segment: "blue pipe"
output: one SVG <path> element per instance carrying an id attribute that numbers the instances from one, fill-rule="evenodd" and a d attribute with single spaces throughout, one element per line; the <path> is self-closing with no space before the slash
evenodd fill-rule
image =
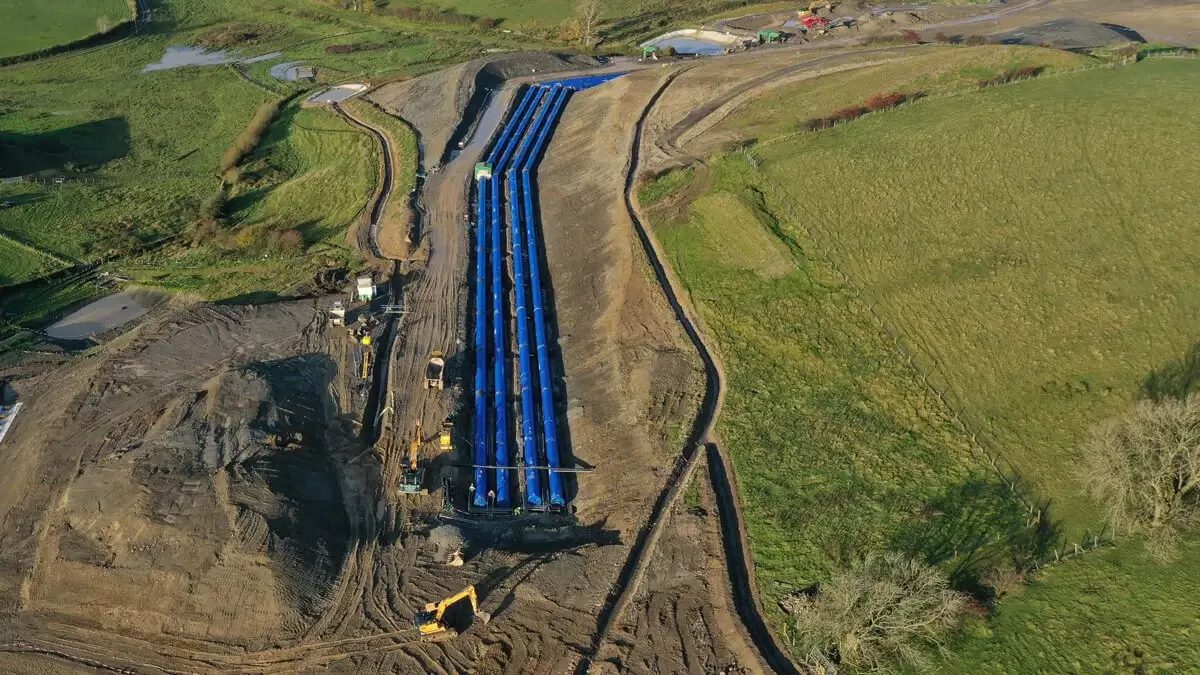
<path id="1" fill-rule="evenodd" d="M 484 181 L 478 181 L 477 187 L 476 221 L 477 225 L 476 256 L 475 336 L 475 397 L 474 456 L 476 467 L 487 465 L 487 435 L 488 427 L 486 391 L 486 357 L 486 239 L 488 226 L 486 207 L 486 185 Z M 476 468 L 474 472 L 474 487 L 473 504 L 477 507 L 485 507 L 487 503 L 488 482 L 486 469 Z"/>
<path id="2" fill-rule="evenodd" d="M 515 145 L 525 133 L 534 112 L 540 104 L 543 92 L 533 87 L 525 92 L 514 118 L 506 128 L 493 153 L 495 161 L 489 181 L 492 262 L 492 325 L 494 356 L 494 364 L 495 466 L 512 466 L 509 454 L 508 394 L 509 388 L 507 361 L 507 321 L 503 280 L 503 255 L 505 251 L 501 203 L 502 199 L 501 174 L 510 162 Z M 508 509 L 511 505 L 509 485 L 509 472 L 505 469 L 496 469 L 494 507 Z"/>
<path id="3" fill-rule="evenodd" d="M 549 468 L 549 488 L 551 505 L 565 505 L 565 491 L 561 474 L 553 470 L 562 466 L 557 443 L 557 426 L 554 402 L 543 293 L 540 277 L 540 248 L 532 199 L 531 172 L 537 163 L 550 131 L 554 126 L 570 92 L 568 88 L 554 87 L 554 92 L 546 122 L 537 137 L 526 165 L 521 171 L 521 179 L 523 184 L 527 245 L 532 292 L 536 348 L 546 460 Z"/>
<path id="4" fill-rule="evenodd" d="M 495 466 L 509 466 L 507 442 L 508 438 L 507 399 L 508 389 L 506 359 L 507 341 L 504 311 L 502 254 L 504 249 L 499 205 L 500 177 L 494 174 L 488 181 L 491 195 L 492 247 L 491 265 L 492 269 L 492 320 L 494 355 L 494 364 Z M 510 506 L 508 490 L 508 471 L 503 469 L 496 469 L 495 507 L 506 508 Z"/>
<path id="5" fill-rule="evenodd" d="M 487 251 L 489 242 L 488 189 L 487 180 L 478 180 L 477 185 L 476 217 L 477 221 L 476 255 L 475 342 L 475 398 L 474 451 L 475 465 L 479 467 L 489 464 L 487 396 L 487 331 L 489 326 L 487 319 Z M 476 467 L 474 474 L 474 487 L 473 504 L 477 507 L 488 507 L 488 470 Z M 506 145 L 513 126 L 507 125 L 504 132 L 493 146 L 489 154 L 488 162 Z M 514 119 L 522 118 L 530 100 L 523 98 L 514 115 Z"/>
<path id="6" fill-rule="evenodd" d="M 526 253 L 521 219 L 523 183 L 518 172 L 525 166 L 537 131 L 543 127 L 551 106 L 549 101 L 539 109 L 529 132 L 524 137 L 512 166 L 505 175 L 509 190 L 509 205 L 515 279 L 514 283 L 521 395 L 521 406 L 526 489 L 526 501 L 532 506 L 540 506 L 544 503 L 538 470 L 531 468 L 539 465 L 535 402 L 532 386 L 532 361 L 529 343 L 529 317 L 527 307 L 527 274 L 525 264 Z"/>

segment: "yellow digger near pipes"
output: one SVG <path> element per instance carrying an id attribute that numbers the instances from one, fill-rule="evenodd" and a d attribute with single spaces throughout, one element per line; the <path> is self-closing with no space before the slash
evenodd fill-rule
<path id="1" fill-rule="evenodd" d="M 399 481 L 398 490 L 404 494 L 425 494 L 422 486 L 424 470 L 418 469 L 418 457 L 424 441 L 422 437 L 422 425 L 419 419 L 416 424 L 415 435 L 411 442 L 409 451 L 402 474 Z"/>
<path id="2" fill-rule="evenodd" d="M 478 611 L 476 591 L 473 585 L 436 603 L 428 603 L 414 615 L 414 624 L 423 639 L 433 641 L 455 637 L 466 631 L 474 619 L 478 619 L 485 623 L 491 620 L 487 613 Z M 450 628 L 454 632 L 447 632 Z"/>

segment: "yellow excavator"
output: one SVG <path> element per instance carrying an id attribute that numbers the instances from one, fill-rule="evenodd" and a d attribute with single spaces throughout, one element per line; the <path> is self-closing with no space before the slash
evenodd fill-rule
<path id="1" fill-rule="evenodd" d="M 399 480 L 398 491 L 405 494 L 422 494 L 423 470 L 418 469 L 418 458 L 423 441 L 421 420 L 417 420 L 415 434 L 410 446 L 405 468 Z"/>
<path id="2" fill-rule="evenodd" d="M 478 611 L 476 591 L 473 584 L 454 595 L 435 603 L 426 604 L 423 609 L 417 612 L 414 617 L 414 625 L 424 640 L 437 641 L 456 637 L 469 629 L 475 618 L 486 624 L 491 618 L 487 613 Z"/>

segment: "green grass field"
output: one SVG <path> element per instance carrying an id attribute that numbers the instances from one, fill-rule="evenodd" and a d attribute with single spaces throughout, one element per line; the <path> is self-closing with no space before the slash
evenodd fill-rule
<path id="1" fill-rule="evenodd" d="M 1049 70 L 1077 68 L 1089 63 L 1086 57 L 1067 52 L 1016 46 L 929 46 L 909 52 L 899 59 L 892 55 L 884 57 L 888 62 L 782 86 L 755 100 L 718 124 L 715 131 L 753 138 L 775 138 L 798 129 L 798 124 L 811 117 L 822 116 L 841 108 L 861 104 L 874 94 L 895 91 L 908 93 L 921 92 L 934 96 L 973 87 L 979 80 L 995 76 L 1008 70 L 1029 66 L 1041 66 Z M 868 64 L 880 58 L 864 54 L 862 60 Z M 831 77 L 836 78 L 837 86 L 829 86 Z"/>
<path id="2" fill-rule="evenodd" d="M 0 0 L 0 24 L 3 37 L 0 41 L 0 58 L 22 55 L 57 46 L 68 44 L 108 30 L 117 24 L 132 17 L 130 2 L 126 0 L 38 0 L 34 3 L 23 0 Z"/>
<path id="3" fill-rule="evenodd" d="M 1153 372 L 1166 370 L 1200 339 L 1200 296 L 1193 271 L 1200 211 L 1188 196 L 1200 173 L 1188 150 L 1200 127 L 1190 112 L 1200 101 L 1200 62 L 1160 60 L 1121 69 L 1099 69 L 919 102 L 820 132 L 794 133 L 795 122 L 886 90 L 859 71 L 800 85 L 831 108 L 795 113 L 787 124 L 772 124 L 757 104 L 734 113 L 724 129 L 760 133 L 755 171 L 740 153 L 711 159 L 709 172 L 690 177 L 668 174 L 642 189 L 657 232 L 726 360 L 730 388 L 720 426 L 738 474 L 764 603 L 778 621 L 775 600 L 873 548 L 910 549 L 957 572 L 957 554 L 995 555 L 997 535 L 1027 535 L 1019 507 L 908 365 L 906 351 L 970 422 L 987 448 L 1017 467 L 1030 500 L 1049 505 L 1045 545 L 1075 542 L 1103 527 L 1097 506 L 1082 494 L 1075 447 L 1089 426 L 1129 405 Z M 1134 540 L 1115 551 L 1092 553 L 1047 572 L 1022 597 L 1004 602 L 999 615 L 961 640 L 952 670 L 999 672 L 1120 672 L 1137 652 L 1159 666 L 1195 664 L 1196 604 L 1170 606 L 1171 589 L 1200 569 L 1194 551 L 1175 565 L 1150 564 Z M 831 266 L 845 272 L 887 323 L 884 330 Z M 699 195 L 686 208 L 663 197 L 684 189 Z M 1088 577 L 1102 590 L 1086 596 Z M 973 74 L 944 73 L 947 82 Z"/>
<path id="4" fill-rule="evenodd" d="M 20 283 L 51 272 L 62 267 L 56 261 L 8 238 L 0 237 L 0 286 Z"/>
<path id="5" fill-rule="evenodd" d="M 241 57 L 283 50 L 282 58 L 315 64 L 323 82 L 427 72 L 496 49 L 542 44 L 533 39 L 433 23 L 425 24 L 334 9 L 310 0 L 188 0 L 170 0 L 154 5 L 153 21 L 136 37 L 80 55 L 70 53 L 0 69 L 0 177 L 38 174 L 40 182 L 0 183 L 0 201 L 16 201 L 16 207 L 0 210 L 0 232 L 77 263 L 107 260 L 108 269 L 212 298 L 285 292 L 318 266 L 346 259 L 341 236 L 374 179 L 373 143 L 357 131 L 321 129 L 343 124 L 320 113 L 286 114 L 271 133 L 288 137 L 269 154 L 270 175 L 254 185 L 255 196 L 236 195 L 233 227 L 259 229 L 289 224 L 304 231 L 310 255 L 261 261 L 258 267 L 221 249 L 190 244 L 202 204 L 218 189 L 218 160 L 262 103 L 313 85 L 273 81 L 267 73 L 273 61 L 248 65 L 251 76 L 268 85 L 268 92 L 224 66 L 189 67 L 142 73 L 143 66 L 159 61 L 168 46 L 225 40 L 226 33 L 258 35 L 246 43 L 225 47 Z M 45 256 L 6 245 L 3 254 L 11 283 L 49 271 Z M 327 45 L 360 43 L 374 48 L 349 54 L 326 54 Z M 16 312 L 18 322 L 31 326 L 45 318 Z M 0 24 L 0 43 L 8 45 L 9 30 Z M 55 286 L 53 292 L 75 298 L 69 288 Z M 13 299 L 3 298 L 0 308 L 13 312 Z"/>
<path id="6" fill-rule="evenodd" d="M 287 108 L 276 122 L 256 152 L 243 163 L 242 178 L 228 196 L 233 250 L 211 251 L 209 247 L 148 256 L 131 261 L 125 271 L 140 282 L 176 291 L 189 291 L 211 300 L 262 297 L 273 292 L 284 292 L 307 280 L 318 266 L 355 264 L 359 259 L 345 239 L 346 227 L 367 204 L 377 181 L 374 139 L 348 124 L 330 110 Z M 293 253 L 264 254 L 256 245 L 275 232 L 294 230 L 301 233 L 308 255 Z"/>
<path id="7" fill-rule="evenodd" d="M 951 647 L 956 654 L 942 666 L 942 672 L 970 674 L 983 672 L 1022 675 L 1029 673 L 1192 673 L 1200 662 L 1200 583 L 1200 545 L 1188 547 L 1181 562 L 1165 567 L 1147 557 L 1135 546 L 1097 552 L 1048 569 L 1021 596 L 1007 600 L 988 624 L 970 626 L 966 638 Z"/>

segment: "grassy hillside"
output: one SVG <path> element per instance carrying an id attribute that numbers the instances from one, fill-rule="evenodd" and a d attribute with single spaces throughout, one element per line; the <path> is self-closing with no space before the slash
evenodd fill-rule
<path id="1" fill-rule="evenodd" d="M 1036 494 L 1054 498 L 1053 513 L 1075 530 L 1100 527 L 1092 504 L 1080 496 L 1074 447 L 1088 425 L 1125 407 L 1150 373 L 1183 355 L 1200 337 L 1200 299 L 1192 273 L 1200 211 L 1186 196 L 1200 175 L 1186 139 L 1200 137 L 1200 121 L 1188 112 L 1200 102 L 1200 63 L 1158 60 L 1119 71 L 1100 70 L 1020 84 L 917 105 L 762 149 L 765 177 L 781 186 L 795 204 L 824 204 L 803 214 L 803 224 L 837 252 L 838 262 L 901 333 L 929 374 L 945 386 L 988 444 L 1014 464 Z M 790 177 L 812 165 L 821 167 L 821 181 L 792 181 Z M 854 186 L 848 199 L 826 200 L 828 186 Z"/>
<path id="2" fill-rule="evenodd" d="M 319 266 L 347 261 L 342 234 L 362 204 L 374 178 L 374 146 L 366 136 L 323 114 L 288 110 L 273 124 L 265 147 L 253 156 L 231 198 L 220 238 L 199 231 L 206 205 L 220 186 L 217 168 L 223 152 L 245 128 L 260 105 L 314 85 L 274 80 L 268 69 L 285 59 L 316 65 L 321 81 L 342 81 L 427 72 L 495 49 L 508 50 L 540 42 L 472 26 L 342 11 L 311 0 L 168 0 L 154 4 L 152 19 L 137 36 L 81 55 L 72 53 L 0 69 L 0 178 L 27 176 L 33 180 L 0 183 L 0 200 L 17 202 L 13 208 L 0 209 L 0 232 L 76 263 L 105 262 L 107 270 L 172 289 L 187 289 L 209 298 L 266 297 L 289 290 Z M 197 66 L 142 72 L 145 65 L 159 63 L 168 47 L 190 43 L 242 58 L 282 51 L 278 57 L 242 66 L 252 82 L 227 65 Z M 29 279 L 59 267 L 34 250 L 4 245 L 5 284 Z M 282 256 L 260 245 L 266 229 L 298 229 L 304 236 L 305 250 Z M 11 294 L 0 293 L 0 308 L 31 327 L 49 318 L 44 312 L 32 313 Z M 42 307 L 65 307 L 55 299 L 84 297 L 69 285 L 47 286 Z M 9 44 L 18 31 L 0 22 L 0 44 Z M 230 251 L 229 242 L 249 244 Z"/>
<path id="3" fill-rule="evenodd" d="M 1189 112 L 1200 102 L 1200 62 L 1164 60 L 1053 77 L 913 104 L 819 132 L 794 132 L 802 118 L 857 101 L 866 73 L 838 75 L 803 85 L 809 96 L 829 101 L 831 109 L 804 111 L 780 125 L 751 105 L 723 124 L 761 134 L 755 170 L 740 153 L 714 159 L 696 176 L 669 174 L 641 190 L 657 232 L 726 360 L 730 389 L 720 427 L 737 471 L 765 604 L 781 620 L 774 601 L 793 589 L 805 587 L 869 550 L 889 547 L 923 554 L 968 587 L 974 559 L 1074 542 L 1104 526 L 1076 476 L 1076 445 L 1088 427 L 1145 394 L 1146 382 L 1165 380 L 1200 336 L 1200 296 L 1191 262 L 1200 254 L 1200 211 L 1188 194 L 1200 175 L 1189 149 L 1200 125 Z M 1194 606 L 1170 605 L 1171 589 L 1198 570 L 1194 554 L 1174 565 L 1150 564 L 1133 541 L 1054 568 L 960 644 L 955 670 L 1099 672 L 1116 668 L 1139 652 L 1157 666 L 1194 663 Z M 1048 507 L 1046 528 L 1025 529 L 1021 504 L 971 450 L 967 436 L 920 381 L 923 370 L 991 450 L 1016 468 L 1028 498 Z"/>
<path id="4" fill-rule="evenodd" d="M 27 54 L 53 47 L 68 44 L 88 37 L 96 33 L 108 31 L 117 24 L 132 17 L 131 4 L 128 0 L 39 0 L 32 2 L 25 0 L 0 0 L 0 24 L 3 28 L 3 37 L 0 41 L 0 58 Z"/>

